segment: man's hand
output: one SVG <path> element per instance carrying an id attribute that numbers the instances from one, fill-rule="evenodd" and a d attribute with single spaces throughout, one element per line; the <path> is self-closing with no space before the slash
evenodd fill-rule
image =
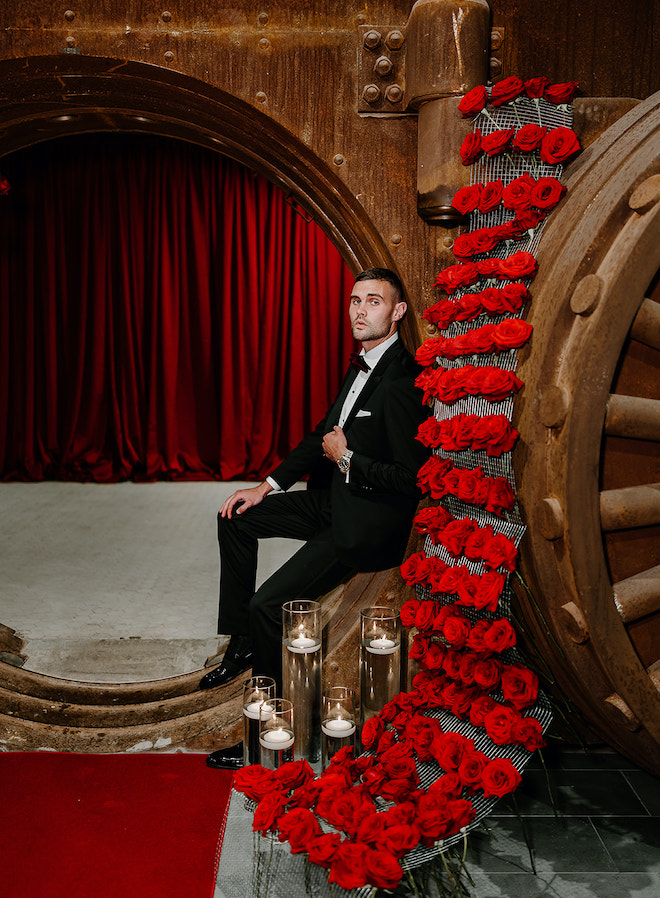
<path id="1" fill-rule="evenodd" d="M 328 433 L 324 436 L 322 446 L 325 456 L 337 463 L 347 450 L 348 446 L 346 437 L 341 427 L 335 426 L 332 432 Z"/>
<path id="2" fill-rule="evenodd" d="M 265 497 L 273 488 L 267 481 L 263 481 L 259 486 L 252 488 L 235 491 L 232 495 L 225 500 L 220 510 L 221 516 L 231 518 L 234 507 L 239 504 L 236 510 L 236 514 L 240 515 L 247 509 L 262 502 Z"/>

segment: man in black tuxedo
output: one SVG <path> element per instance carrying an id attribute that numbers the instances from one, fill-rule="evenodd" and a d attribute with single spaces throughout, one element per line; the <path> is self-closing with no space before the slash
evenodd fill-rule
<path id="1" fill-rule="evenodd" d="M 253 673 L 272 677 L 281 686 L 281 653 L 282 603 L 297 598 L 318 599 L 355 571 L 383 570 L 401 562 L 420 494 L 416 484 L 417 473 L 429 453 L 416 438 L 419 425 L 429 412 L 421 405 L 422 393 L 413 384 L 419 368 L 398 337 L 398 323 L 406 312 L 401 283 L 392 271 L 376 268 L 360 273 L 351 292 L 349 311 L 353 336 L 362 346 L 360 354 L 353 356 L 340 393 L 321 422 L 258 487 L 235 491 L 224 503 L 217 517 L 221 562 L 219 632 L 232 634 L 221 665 L 202 678 L 201 689 L 225 684 L 252 666 Z M 258 539 L 268 537 L 286 537 L 306 541 L 297 552 L 255 592 Z M 242 746 L 212 753 L 206 761 L 212 767 L 240 767 Z M 305 475 L 310 474 L 307 491 L 283 492 Z"/>

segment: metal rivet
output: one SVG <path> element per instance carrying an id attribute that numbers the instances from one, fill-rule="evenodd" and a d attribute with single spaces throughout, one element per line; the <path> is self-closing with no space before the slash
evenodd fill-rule
<path id="1" fill-rule="evenodd" d="M 363 40 L 363 44 L 366 49 L 374 50 L 380 45 L 382 38 L 381 33 L 375 30 L 369 30 L 364 36 Z"/>
<path id="2" fill-rule="evenodd" d="M 362 97 L 367 103 L 373 104 L 379 101 L 381 96 L 381 92 L 379 87 L 374 84 L 370 84 L 365 86 L 363 90 Z"/>
<path id="3" fill-rule="evenodd" d="M 257 16 L 257 21 L 260 26 L 264 26 L 268 24 L 269 18 L 268 14 L 266 12 L 262 12 Z"/>
<path id="4" fill-rule="evenodd" d="M 256 100 L 260 103 L 265 103 L 267 100 L 267 93 L 261 91 L 256 93 Z"/>
<path id="5" fill-rule="evenodd" d="M 402 240 L 402 235 L 401 235 L 397 233 L 391 236 L 390 241 L 393 245 L 397 245 L 401 244 Z"/>
<path id="6" fill-rule="evenodd" d="M 75 15 L 76 15 L 74 11 L 70 9 L 69 9 L 64 13 L 64 17 L 66 21 L 71 22 L 75 19 Z"/>
<path id="7" fill-rule="evenodd" d="M 491 32 L 491 50 L 498 50 L 502 46 L 504 39 L 504 35 L 502 31 L 498 29 L 493 29 Z"/>
<path id="8" fill-rule="evenodd" d="M 491 76 L 499 76 L 502 72 L 502 64 L 501 60 L 495 57 L 491 57 L 490 62 L 490 72 Z"/>
<path id="9" fill-rule="evenodd" d="M 454 244 L 454 241 L 452 237 L 446 236 L 442 241 L 443 246 L 448 249 L 452 248 Z"/>
<path id="10" fill-rule="evenodd" d="M 262 38 L 259 42 L 259 47 L 263 50 L 267 50 L 271 47 L 270 41 L 266 38 Z"/>
<path id="11" fill-rule="evenodd" d="M 392 72 L 393 66 L 392 60 L 386 56 L 380 56 L 374 65 L 374 73 L 382 77 L 388 75 Z"/>
<path id="12" fill-rule="evenodd" d="M 76 43 L 76 39 L 74 36 L 70 35 L 66 37 L 66 42 L 67 46 L 74 46 Z"/>
<path id="13" fill-rule="evenodd" d="M 345 160 L 344 156 L 340 154 L 336 154 L 333 158 L 333 162 L 336 166 L 340 166 L 344 164 Z"/>
<path id="14" fill-rule="evenodd" d="M 601 298 L 603 283 L 602 279 L 598 275 L 590 274 L 584 277 L 577 285 L 570 299 L 570 308 L 576 315 L 587 316 L 591 314 L 597 306 Z"/>
<path id="15" fill-rule="evenodd" d="M 392 84 L 386 89 L 385 94 L 386 99 L 391 103 L 395 104 L 401 101 L 403 97 L 403 91 L 399 84 Z"/>
<path id="16" fill-rule="evenodd" d="M 170 22 L 172 18 L 172 13 L 168 11 L 163 11 L 161 17 L 164 22 Z"/>
<path id="17" fill-rule="evenodd" d="M 164 57 L 166 61 L 170 62 L 174 60 L 174 52 L 170 50 L 169 50 L 164 53 Z"/>
<path id="18" fill-rule="evenodd" d="M 629 201 L 629 207 L 634 211 L 641 215 L 647 212 L 660 201 L 660 175 L 652 175 L 636 188 L 632 194 Z"/>
<path id="19" fill-rule="evenodd" d="M 403 44 L 405 39 L 403 33 L 398 30 L 394 30 L 388 33 L 385 43 L 392 50 L 397 50 L 401 48 Z"/>

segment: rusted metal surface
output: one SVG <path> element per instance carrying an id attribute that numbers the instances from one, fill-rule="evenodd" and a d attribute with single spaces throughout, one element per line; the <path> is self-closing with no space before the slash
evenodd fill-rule
<path id="1" fill-rule="evenodd" d="M 522 441 L 517 451 L 519 494 L 529 528 L 521 561 L 522 572 L 536 596 L 544 621 L 531 622 L 534 641 L 551 665 L 560 688 L 580 707 L 588 721 L 607 740 L 647 769 L 660 770 L 660 692 L 645 670 L 658 660 L 660 648 L 655 642 L 655 657 L 646 657 L 616 608 L 612 583 L 656 567 L 659 529 L 656 524 L 658 445 L 621 438 L 617 471 L 609 470 L 602 435 L 610 393 L 618 392 L 630 347 L 638 344 L 627 336 L 660 266 L 660 203 L 648 204 L 641 213 L 631 208 L 629 199 L 637 187 L 658 173 L 660 141 L 660 94 L 634 108 L 590 147 L 568 171 L 568 196 L 547 227 L 539 252 L 539 267 L 529 319 L 535 334 L 518 373 L 525 384 L 516 407 Z M 629 535 L 653 533 L 656 548 L 635 554 L 637 569 L 623 573 L 602 537 L 601 509 L 607 526 L 633 525 Z M 648 349 L 644 369 L 626 384 L 625 394 L 657 399 L 660 361 L 656 350 Z M 636 624 L 655 633 L 655 614 Z"/>

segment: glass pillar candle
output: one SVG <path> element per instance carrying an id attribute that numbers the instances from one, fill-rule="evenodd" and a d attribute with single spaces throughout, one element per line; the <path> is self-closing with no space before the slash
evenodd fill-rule
<path id="1" fill-rule="evenodd" d="M 360 613 L 360 685 L 361 723 L 378 714 L 387 702 L 400 692 L 401 646 L 401 628 L 398 612 L 391 608 L 380 606 L 364 608 Z"/>
<path id="2" fill-rule="evenodd" d="M 270 770 L 275 770 L 285 763 L 294 760 L 294 719 L 293 706 L 291 702 L 280 698 L 274 698 L 261 705 L 259 738 L 261 757 L 261 765 Z"/>
<path id="3" fill-rule="evenodd" d="M 294 704 L 296 709 L 295 724 L 296 757 L 312 763 L 320 761 L 320 735 L 322 640 L 322 611 L 320 603 L 311 600 L 298 599 L 283 604 L 282 669 L 282 695 Z"/>
<path id="4" fill-rule="evenodd" d="M 323 708 L 321 724 L 322 758 L 323 770 L 327 767 L 335 753 L 345 747 L 354 747 L 356 730 L 355 699 L 355 692 L 348 687 L 336 686 L 331 688 L 323 695 Z"/>
<path id="5" fill-rule="evenodd" d="M 243 708 L 243 732 L 244 766 L 261 763 L 260 743 L 259 739 L 260 717 L 260 711 L 263 706 L 265 711 L 272 710 L 271 703 L 275 696 L 275 680 L 269 677 L 257 676 L 247 679 L 244 683 Z"/>

